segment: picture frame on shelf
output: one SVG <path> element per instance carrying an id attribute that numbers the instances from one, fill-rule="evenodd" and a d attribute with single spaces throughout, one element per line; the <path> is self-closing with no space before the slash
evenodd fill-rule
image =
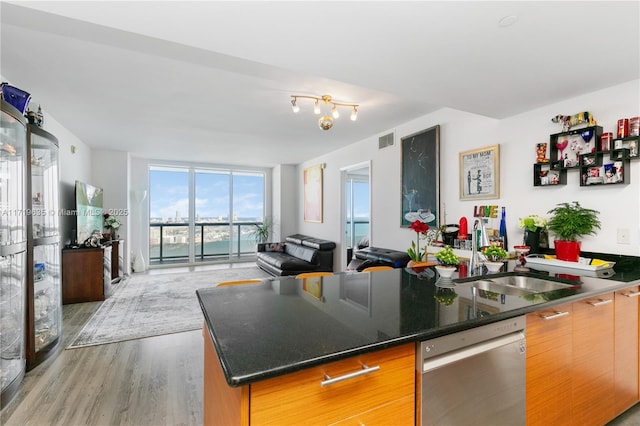
<path id="1" fill-rule="evenodd" d="M 440 207 L 440 177 L 439 158 L 440 126 L 436 125 L 425 130 L 401 138 L 401 227 L 409 227 L 415 220 L 419 220 L 432 227 L 439 227 Z"/>
<path id="2" fill-rule="evenodd" d="M 499 144 L 473 150 L 459 152 L 459 199 L 464 200 L 491 199 L 499 198 L 500 194 L 500 175 Z"/>

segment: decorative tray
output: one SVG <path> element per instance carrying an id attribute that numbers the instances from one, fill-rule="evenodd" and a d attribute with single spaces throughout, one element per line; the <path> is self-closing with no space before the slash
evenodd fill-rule
<path id="1" fill-rule="evenodd" d="M 555 259 L 548 256 L 544 257 L 540 257 L 540 255 L 535 254 L 533 255 L 527 255 L 526 260 L 527 264 L 534 265 L 543 265 L 569 269 L 574 269 L 586 271 L 597 271 L 612 268 L 616 262 L 604 261 L 597 259 L 580 258 L 580 262 L 572 262 Z"/>

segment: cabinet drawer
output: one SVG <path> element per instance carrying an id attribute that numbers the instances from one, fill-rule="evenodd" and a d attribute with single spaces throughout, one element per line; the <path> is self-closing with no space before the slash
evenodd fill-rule
<path id="1" fill-rule="evenodd" d="M 344 420 L 331 424 L 331 426 L 345 426 L 380 425 L 409 426 L 415 424 L 414 405 L 414 397 L 405 397 L 388 403 L 363 413 L 356 415 Z"/>
<path id="2" fill-rule="evenodd" d="M 378 408 L 395 400 L 410 397 L 412 402 L 403 406 L 410 406 L 409 414 L 413 417 L 414 408 L 415 376 L 415 344 L 408 344 L 377 352 L 365 354 L 256 383 L 250 385 L 250 416 L 252 425 L 313 424 L 331 424 Z M 324 386 L 320 384 L 327 376 L 334 378 L 362 370 L 363 364 L 371 368 L 378 366 L 379 370 Z M 406 413 L 396 412 L 398 418 Z"/>
<path id="3" fill-rule="evenodd" d="M 554 351 L 559 347 L 566 346 L 571 344 L 573 313 L 571 304 L 564 304 L 548 309 L 537 311 L 527 315 L 526 319 L 527 335 L 527 358 L 543 354 L 549 351 Z"/>

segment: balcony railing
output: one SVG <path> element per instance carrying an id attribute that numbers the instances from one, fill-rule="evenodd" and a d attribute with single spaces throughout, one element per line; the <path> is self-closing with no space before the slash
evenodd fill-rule
<path id="1" fill-rule="evenodd" d="M 230 222 L 200 222 L 195 224 L 194 241 L 194 254 L 196 262 L 211 260 L 222 260 L 234 257 L 253 256 L 256 250 L 256 242 L 254 234 L 256 224 L 261 226 L 262 222 L 234 222 L 230 228 Z M 182 223 L 151 223 L 150 228 L 150 264 L 187 262 L 189 258 L 189 225 Z M 233 240 L 233 245 L 229 242 Z"/>
<path id="2" fill-rule="evenodd" d="M 352 221 L 347 219 L 346 226 L 346 240 L 348 248 L 356 247 L 360 241 L 364 238 L 368 238 L 370 231 L 370 224 L 368 219 L 358 218 Z"/>

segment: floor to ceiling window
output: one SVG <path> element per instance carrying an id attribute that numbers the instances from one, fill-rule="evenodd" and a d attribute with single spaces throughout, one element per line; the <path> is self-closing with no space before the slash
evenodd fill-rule
<path id="1" fill-rule="evenodd" d="M 191 263 L 207 261 L 225 261 L 246 260 L 256 254 L 256 240 L 254 234 L 256 224 L 262 224 L 265 216 L 265 172 L 239 171 L 232 169 L 154 166 L 149 169 L 150 237 L 150 264 L 155 265 L 171 263 Z"/>

